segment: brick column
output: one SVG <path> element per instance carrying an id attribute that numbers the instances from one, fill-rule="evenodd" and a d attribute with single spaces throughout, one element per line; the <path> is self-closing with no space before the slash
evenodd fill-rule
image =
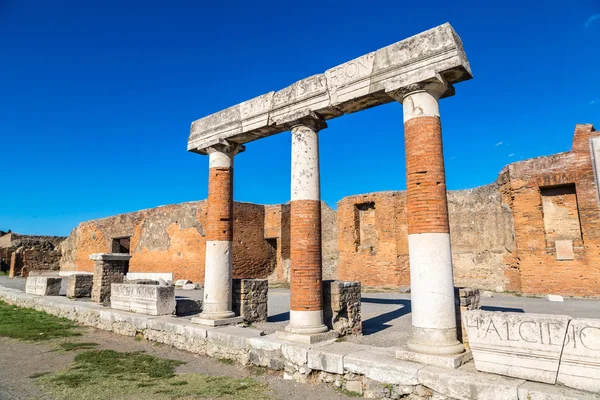
<path id="1" fill-rule="evenodd" d="M 412 337 L 407 345 L 410 350 L 421 353 L 443 355 L 459 354 L 465 350 L 457 340 L 452 262 L 450 242 L 446 188 L 439 107 L 438 100 L 449 88 L 442 82 L 414 84 L 402 90 L 394 96 L 403 103 L 407 182 L 407 209 L 412 311 Z"/>
<path id="2" fill-rule="evenodd" d="M 233 157 L 244 148 L 236 144 L 219 144 L 208 149 L 209 157 L 209 183 L 207 208 L 206 247 L 205 277 L 204 286 L 203 312 L 194 321 L 200 323 L 215 324 L 211 321 L 232 319 L 235 315 L 232 309 L 232 250 L 233 228 Z"/>
<path id="3" fill-rule="evenodd" d="M 321 212 L 318 131 L 326 127 L 326 122 L 316 118 L 312 118 L 292 127 L 292 164 L 290 226 L 290 259 L 291 263 L 290 272 L 290 321 L 285 330 L 292 333 L 309 334 L 314 334 L 328 331 L 323 322 L 322 272 L 321 245 Z"/>

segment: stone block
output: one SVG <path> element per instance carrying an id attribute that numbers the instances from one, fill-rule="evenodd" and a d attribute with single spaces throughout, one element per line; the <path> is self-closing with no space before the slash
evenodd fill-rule
<path id="1" fill-rule="evenodd" d="M 600 393 L 600 320 L 592 319 L 572 319 L 569 325 L 564 345 L 558 377 L 558 382 L 570 387 L 593 392 Z"/>
<path id="2" fill-rule="evenodd" d="M 58 296 L 60 292 L 62 282 L 62 278 L 56 277 L 34 276 L 36 277 L 28 277 L 26 281 L 26 293 L 31 294 L 45 296 Z"/>
<path id="3" fill-rule="evenodd" d="M 96 253 L 90 255 L 89 258 L 94 261 L 94 273 L 91 300 L 100 303 L 105 303 L 110 301 L 111 287 L 112 283 L 122 283 L 124 279 L 124 274 L 129 262 L 131 258 L 130 254 L 112 253 Z"/>
<path id="4" fill-rule="evenodd" d="M 268 316 L 268 279 L 233 279 L 233 284 L 232 306 L 235 314 L 241 316 L 246 322 L 259 322 L 266 321 Z"/>
<path id="5" fill-rule="evenodd" d="M 463 315 L 465 311 L 475 310 L 480 308 L 480 297 L 481 297 L 479 289 L 463 287 L 455 287 L 455 308 L 457 328 L 457 338 L 464 346 L 467 352 L 470 348 L 467 331 L 463 321 Z"/>
<path id="6" fill-rule="evenodd" d="M 600 400 L 600 395 L 590 393 L 555 385 L 550 385 L 533 382 L 527 382 L 518 387 L 518 399 L 521 400 Z"/>
<path id="7" fill-rule="evenodd" d="M 312 369 L 338 374 L 343 374 L 344 372 L 343 358 L 347 355 L 359 351 L 367 349 L 367 346 L 346 342 L 342 342 L 340 343 L 334 343 L 310 349 L 308 353 L 308 367 Z"/>
<path id="8" fill-rule="evenodd" d="M 460 38 L 448 23 L 437 27 L 329 69 L 323 73 L 310 76 L 276 92 L 270 92 L 192 122 L 188 142 L 188 150 L 205 154 L 210 146 L 230 140 L 241 144 L 288 130 L 292 124 L 312 115 L 317 114 L 325 120 L 394 101 L 392 97 L 394 92 L 415 83 L 442 78 L 451 85 L 471 78 L 471 71 Z M 451 88 L 444 96 L 453 94 Z"/>
<path id="9" fill-rule="evenodd" d="M 328 328 L 336 332 L 342 336 L 353 334 L 362 334 L 361 303 L 361 283 L 357 282 L 333 280 L 323 281 L 323 309 L 324 321 Z"/>
<path id="10" fill-rule="evenodd" d="M 197 324 L 214 327 L 232 325 L 238 324 L 243 322 L 243 318 L 239 316 L 233 316 L 235 317 L 216 319 L 212 319 L 200 317 L 193 317 L 192 322 Z"/>
<path id="11" fill-rule="evenodd" d="M 395 356 L 395 350 L 390 348 L 370 348 L 370 349 L 357 352 L 345 356 L 343 362 L 345 371 L 363 375 L 370 379 L 387 384 L 410 385 L 415 385 L 419 383 L 417 372 L 424 366 L 413 362 L 397 360 Z"/>
<path id="12" fill-rule="evenodd" d="M 201 313 L 203 301 L 201 300 L 197 300 L 185 298 L 176 299 L 176 315 L 180 316 L 185 315 L 197 314 Z"/>
<path id="13" fill-rule="evenodd" d="M 468 400 L 472 399 L 485 400 L 518 400 L 518 387 L 524 383 L 524 380 L 515 379 L 492 375 L 470 372 L 463 370 L 446 369 L 432 366 L 428 366 L 418 371 L 418 379 L 419 383 L 437 392 L 454 399 L 461 399 Z"/>
<path id="14" fill-rule="evenodd" d="M 159 281 L 157 279 L 162 279 L 168 282 L 173 282 L 173 273 L 169 273 L 139 272 L 128 272 L 126 276 L 126 280 L 138 280 L 138 279 Z"/>
<path id="15" fill-rule="evenodd" d="M 437 355 L 418 353 L 405 348 L 401 348 L 396 351 L 396 357 L 402 360 L 411 361 L 423 364 L 455 369 L 466 363 L 472 359 L 472 354 L 469 350 L 457 355 Z"/>
<path id="16" fill-rule="evenodd" d="M 528 314 L 491 312 L 474 310 L 465 312 L 464 319 L 468 334 L 471 349 L 477 370 L 510 376 L 534 381 L 555 384 L 557 375 L 565 336 L 570 317 L 558 315 Z"/>
<path id="17" fill-rule="evenodd" d="M 121 284 L 112 284 L 111 293 L 111 308 L 121 310 L 151 315 L 170 315 L 175 314 L 176 306 L 174 287 L 169 286 L 149 285 Z"/>
<path id="18" fill-rule="evenodd" d="M 72 274 L 67 277 L 67 289 L 66 294 L 68 298 L 75 298 L 90 297 L 92 289 L 93 283 L 93 274 Z"/>

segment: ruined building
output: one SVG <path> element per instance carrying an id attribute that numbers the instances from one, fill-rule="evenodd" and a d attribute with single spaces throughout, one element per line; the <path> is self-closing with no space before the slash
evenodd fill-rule
<path id="1" fill-rule="evenodd" d="M 9 271 L 9 277 L 20 276 L 28 276 L 29 272 L 33 270 L 40 271 L 59 271 L 61 255 L 59 247 L 61 242 L 65 239 L 64 237 L 23 235 L 9 232 L 7 233 L 0 231 L 0 271 Z"/>
<path id="2" fill-rule="evenodd" d="M 455 283 L 492 290 L 539 294 L 552 293 L 574 296 L 600 296 L 600 213 L 590 140 L 600 136 L 591 125 L 577 125 L 571 151 L 510 164 L 502 170 L 494 183 L 473 189 L 448 192 L 448 201 Z M 199 282 L 204 280 L 206 201 L 167 206 L 81 223 L 62 244 L 61 271 L 93 271 L 89 254 L 109 251 L 131 253 L 130 272 L 173 272 L 176 279 L 184 278 Z M 367 286 L 404 287 L 410 286 L 405 191 L 371 193 L 347 197 L 338 202 L 336 211 L 322 203 L 323 279 L 356 280 Z M 290 205 L 265 205 L 236 203 L 234 207 L 233 253 L 234 277 L 268 278 L 274 282 L 287 282 L 290 260 Z"/>

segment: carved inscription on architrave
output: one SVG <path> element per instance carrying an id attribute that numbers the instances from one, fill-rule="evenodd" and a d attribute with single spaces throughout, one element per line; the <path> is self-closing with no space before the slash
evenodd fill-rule
<path id="1" fill-rule="evenodd" d="M 470 345 L 476 367 L 480 371 L 489 372 L 547 383 L 555 383 L 558 371 L 562 349 L 570 317 L 550 315 L 477 311 L 466 312 L 464 317 Z"/>

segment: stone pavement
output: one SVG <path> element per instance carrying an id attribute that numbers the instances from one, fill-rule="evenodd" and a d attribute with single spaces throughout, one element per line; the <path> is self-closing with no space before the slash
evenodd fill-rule
<path id="1" fill-rule="evenodd" d="M 362 301 L 363 336 L 349 337 L 349 341 L 356 343 L 382 347 L 388 347 L 395 346 L 408 340 L 411 328 L 410 299 L 410 294 L 405 294 L 390 292 L 381 292 L 377 293 L 363 292 Z M 493 311 L 522 312 L 561 315 L 568 315 L 574 318 L 600 318 L 600 300 L 588 299 L 577 299 L 565 298 L 563 302 L 550 302 L 544 297 L 524 297 L 501 293 L 493 293 L 493 297 L 481 297 L 482 310 Z M 269 317 L 267 323 L 256 323 L 253 325 L 269 334 L 283 329 L 289 320 L 289 289 L 279 288 L 269 288 L 268 313 Z M 25 278 L 8 279 L 8 277 L 0 276 L 0 286 L 8 287 L 25 290 Z M 202 290 L 189 291 L 176 289 L 176 298 L 202 299 Z"/>
<path id="2" fill-rule="evenodd" d="M 310 345 L 278 339 L 271 335 L 264 335 L 260 330 L 235 326 L 211 328 L 194 324 L 185 318 L 143 315 L 111 309 L 96 303 L 71 300 L 63 296 L 38 296 L 24 293 L 20 290 L 0 287 L 0 299 L 21 307 L 28 307 L 73 320 L 81 324 L 127 336 L 143 335 L 146 340 L 167 344 L 183 350 L 216 358 L 230 358 L 244 365 L 252 364 L 283 372 L 283 378 L 305 381 L 315 378 L 364 395 L 370 398 L 398 398 L 408 394 L 428 398 L 432 395 L 441 400 L 456 399 L 496 399 L 500 400 L 551 399 L 573 400 L 578 399 L 600 399 L 599 395 L 555 385 L 540 384 L 503 376 L 475 371 L 472 362 L 457 369 L 440 368 L 397 359 L 395 349 L 369 346 L 353 343 L 331 341 Z"/>

